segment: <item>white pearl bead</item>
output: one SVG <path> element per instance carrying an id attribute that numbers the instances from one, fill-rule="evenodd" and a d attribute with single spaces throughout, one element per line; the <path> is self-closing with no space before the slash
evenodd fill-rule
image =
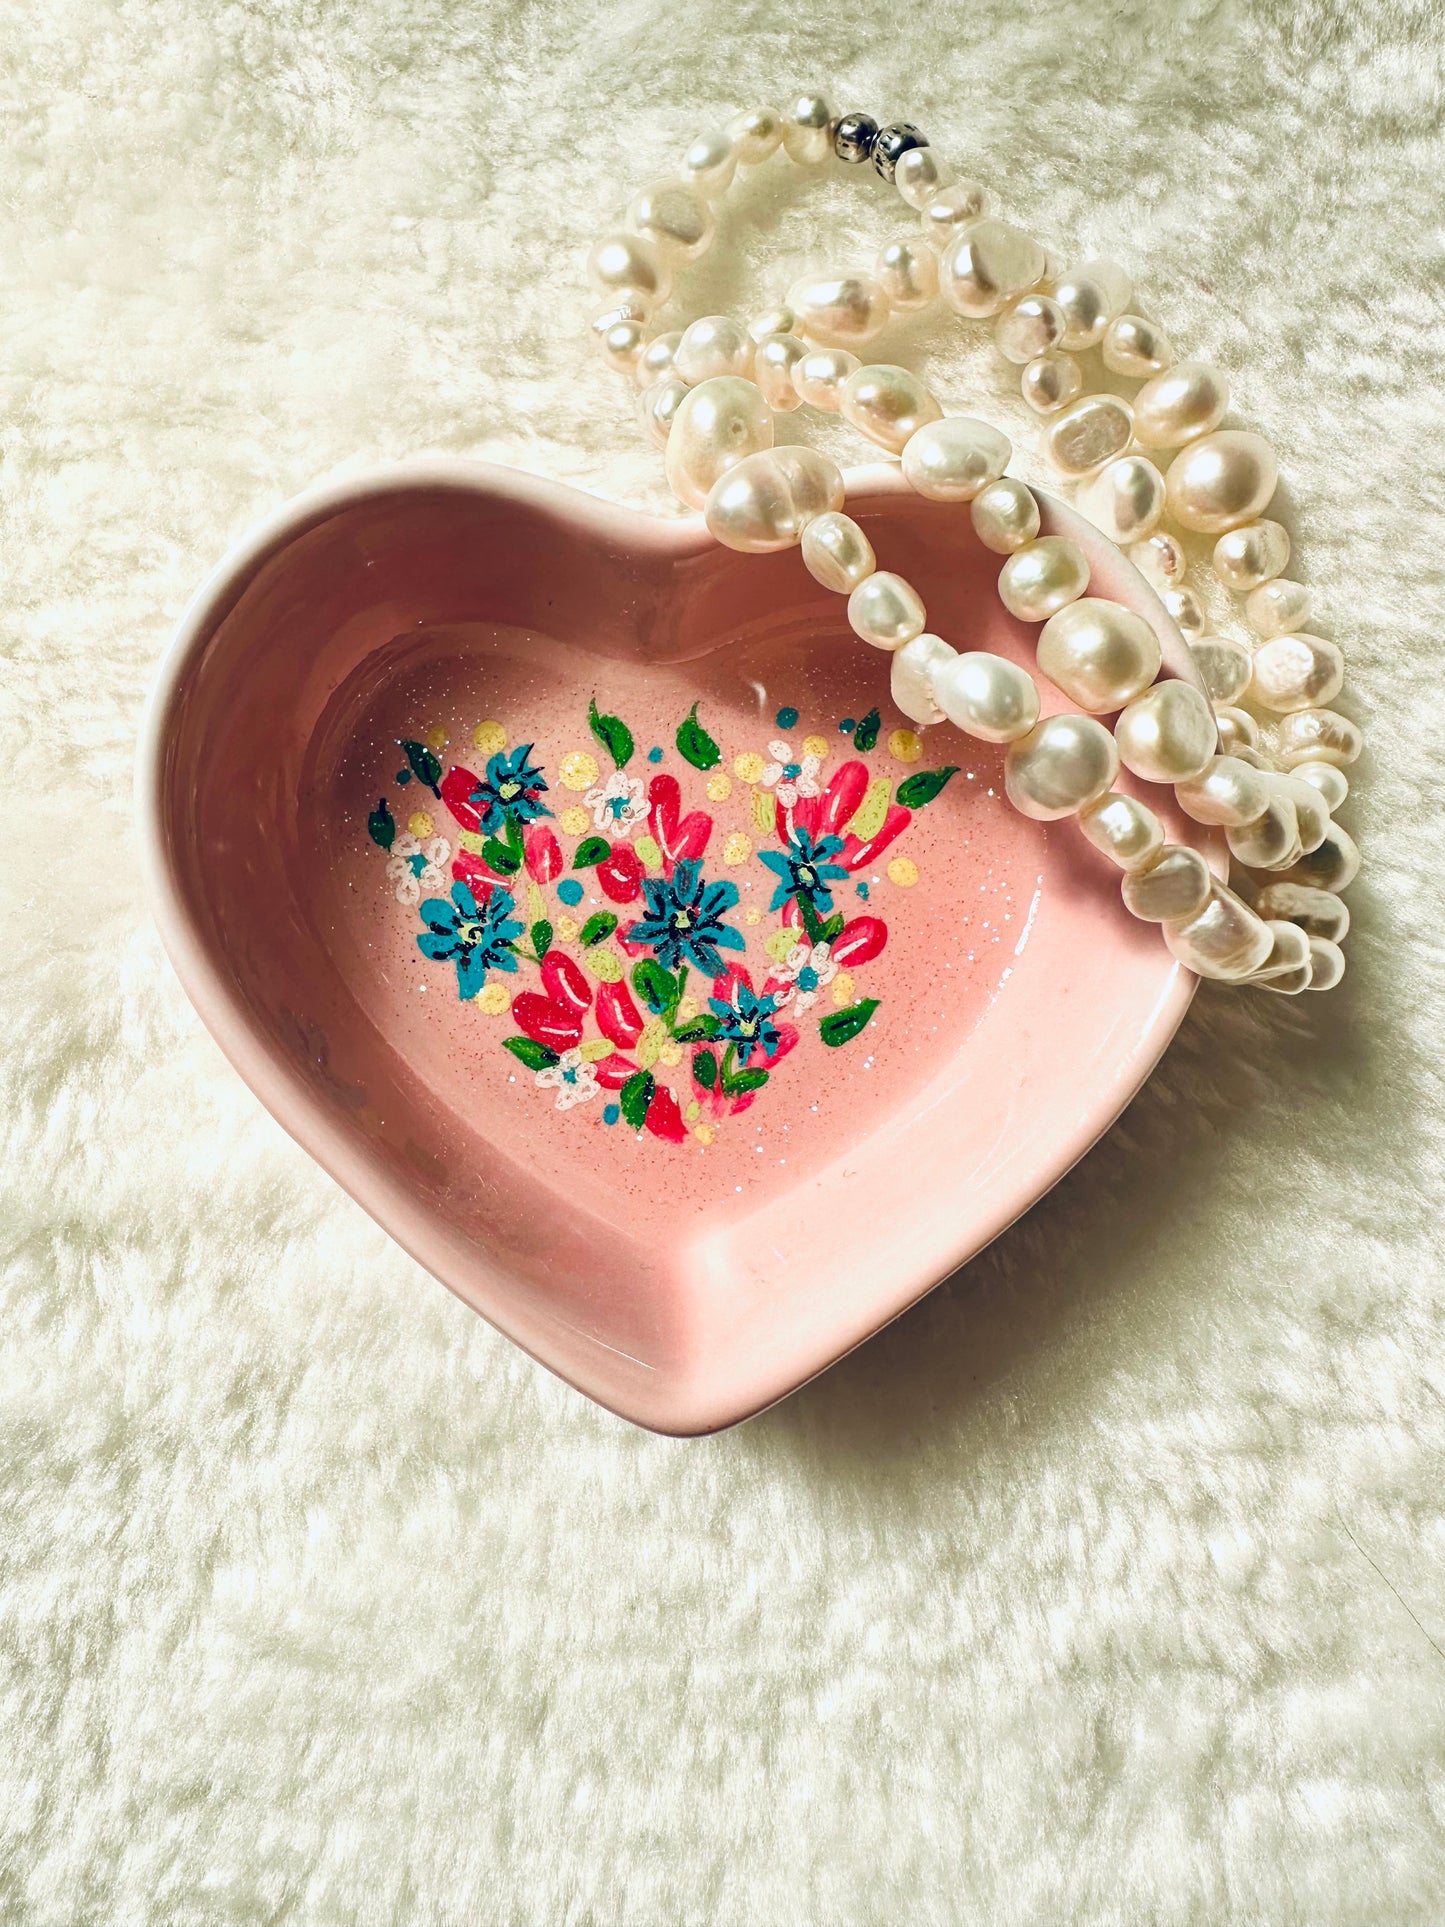
<path id="1" fill-rule="evenodd" d="M 1274 870 L 1286 868 L 1300 858 L 1301 850 L 1297 819 L 1292 800 L 1271 789 L 1265 811 L 1250 824 L 1226 829 L 1226 839 L 1232 854 L 1242 863 L 1251 869 Z"/>
<path id="2" fill-rule="evenodd" d="M 1127 558 L 1151 586 L 1161 593 L 1170 588 L 1182 585 L 1187 575 L 1187 560 L 1182 546 L 1175 537 L 1165 531 L 1156 531 L 1153 535 L 1128 549 Z"/>
<path id="3" fill-rule="evenodd" d="M 988 424 L 965 416 L 952 416 L 925 422 L 907 440 L 902 450 L 902 472 L 912 488 L 927 499 L 946 501 L 972 501 L 1002 474 L 1013 452 L 1009 440 Z"/>
<path id="4" fill-rule="evenodd" d="M 911 585 L 898 575 L 887 571 L 876 571 L 858 584 L 849 596 L 848 613 L 851 625 L 858 636 L 875 647 L 889 651 L 900 648 L 923 631 L 927 620 L 924 605 Z"/>
<path id="5" fill-rule="evenodd" d="M 1066 326 L 1061 345 L 1067 350 L 1077 352 L 1097 345 L 1102 339 L 1110 320 L 1126 307 L 1133 291 L 1126 279 L 1113 263 L 1095 261 L 1086 263 L 1055 282 L 1054 297 L 1065 314 Z"/>
<path id="6" fill-rule="evenodd" d="M 1214 430 L 1227 412 L 1230 393 L 1226 379 L 1209 363 L 1186 359 L 1148 381 L 1134 397 L 1135 429 L 1138 440 L 1146 446 L 1177 447 Z"/>
<path id="7" fill-rule="evenodd" d="M 599 347 L 605 361 L 615 372 L 635 377 L 647 340 L 644 322 L 629 319 L 615 322 L 600 338 Z"/>
<path id="8" fill-rule="evenodd" d="M 1038 638 L 1037 659 L 1039 670 L 1081 708 L 1090 713 L 1107 713 L 1121 708 L 1151 686 L 1161 667 L 1161 648 L 1154 630 L 1144 618 L 1115 601 L 1085 596 L 1055 613 L 1044 625 Z"/>
<path id="9" fill-rule="evenodd" d="M 1290 539 L 1287 532 L 1277 521 L 1263 520 L 1243 525 L 1220 536 L 1213 552 L 1213 568 L 1222 585 L 1238 594 L 1245 594 L 1282 573 L 1290 558 Z"/>
<path id="10" fill-rule="evenodd" d="M 1222 981 L 1239 981 L 1248 976 L 1265 961 L 1274 943 L 1270 927 L 1231 891 L 1215 879 L 1205 906 L 1194 917 L 1162 926 L 1166 945 L 1177 960 L 1200 976 Z"/>
<path id="11" fill-rule="evenodd" d="M 922 425 L 939 422 L 943 411 L 925 385 L 909 369 L 891 364 L 872 364 L 859 367 L 843 384 L 839 399 L 839 413 L 849 424 L 892 454 L 901 454 Z"/>
<path id="12" fill-rule="evenodd" d="M 800 332 L 821 345 L 851 348 L 870 342 L 885 327 L 889 313 L 888 300 L 879 284 L 869 276 L 843 274 L 799 281 L 790 292 L 787 300 L 796 313 Z"/>
<path id="13" fill-rule="evenodd" d="M 817 94 L 804 94 L 795 99 L 783 115 L 782 140 L 784 149 L 790 159 L 802 165 L 818 165 L 827 161 L 832 150 L 831 131 L 833 112 L 826 98 Z"/>
<path id="14" fill-rule="evenodd" d="M 940 254 L 962 229 L 970 226 L 981 218 L 986 210 L 987 198 L 985 191 L 978 183 L 970 180 L 960 180 L 938 190 L 920 209 L 921 225 L 927 244 Z"/>
<path id="15" fill-rule="evenodd" d="M 1350 913 L 1344 901 L 1333 893 L 1311 886 L 1275 881 L 1260 891 L 1255 902 L 1257 913 L 1268 920 L 1282 920 L 1297 924 L 1308 936 L 1324 939 L 1335 944 L 1341 943 L 1350 928 Z"/>
<path id="16" fill-rule="evenodd" d="M 1082 391 L 1082 374 L 1072 357 L 1063 353 L 1052 353 L 1037 357 L 1025 366 L 1020 377 L 1021 392 L 1025 401 L 1037 414 L 1051 414 L 1073 401 Z"/>
<path id="17" fill-rule="evenodd" d="M 1047 295 L 1035 293 L 1022 296 L 999 313 L 995 326 L 995 343 L 1007 360 L 1020 366 L 1049 353 L 1059 345 L 1065 330 L 1065 317 L 1058 303 Z"/>
<path id="18" fill-rule="evenodd" d="M 740 113 L 728 123 L 727 132 L 733 141 L 739 164 L 756 166 L 771 156 L 781 145 L 783 126 L 782 117 L 771 107 L 761 107 Z"/>
<path id="19" fill-rule="evenodd" d="M 932 671 L 932 694 L 948 720 L 967 734 L 986 741 L 998 743 L 1011 742 L 1029 733 L 1038 721 L 1040 703 L 1034 680 L 1018 664 L 987 652 L 968 652 L 937 662 Z"/>
<path id="20" fill-rule="evenodd" d="M 649 185 L 635 196 L 628 209 L 629 221 L 637 232 L 654 243 L 667 259 L 692 261 L 704 254 L 712 239 L 716 223 L 706 196 L 683 181 L 663 180 Z"/>
<path id="21" fill-rule="evenodd" d="M 1042 622 L 1085 593 L 1089 582 L 1089 566 L 1083 551 L 1067 537 L 1041 537 L 1010 555 L 999 576 L 999 595 L 1008 611 L 1022 621 Z"/>
<path id="22" fill-rule="evenodd" d="M 1125 907 L 1138 919 L 1156 922 L 1175 921 L 1191 917 L 1203 908 L 1209 897 L 1212 879 L 1208 864 L 1195 849 L 1183 845 L 1166 845 L 1151 865 L 1123 878 L 1121 891 Z"/>
<path id="23" fill-rule="evenodd" d="M 1056 820 L 1075 813 L 1111 787 L 1118 772 L 1118 756 L 1114 740 L 1102 725 L 1088 717 L 1063 714 L 1042 719 L 1028 734 L 1010 745 L 1005 761 L 1005 788 L 1010 801 L 1024 815 L 1040 821 Z"/>
<path id="24" fill-rule="evenodd" d="M 748 376 L 752 368 L 754 344 L 742 325 L 726 315 L 708 315 L 695 320 L 684 330 L 674 358 L 675 371 L 680 378 L 694 386 L 721 376 Z"/>
<path id="25" fill-rule="evenodd" d="M 875 258 L 874 277 L 886 296 L 891 310 L 898 312 L 912 312 L 928 307 L 938 296 L 938 257 L 924 239 L 910 236 L 888 243 Z M 906 150 L 904 159 L 915 153 L 925 153 L 930 150 Z"/>
<path id="26" fill-rule="evenodd" d="M 1310 938 L 1293 924 L 1284 920 L 1267 919 L 1273 940 L 1271 952 L 1249 981 L 1257 986 L 1293 994 L 1310 986 Z"/>
<path id="27" fill-rule="evenodd" d="M 1358 873 L 1361 859 L 1359 850 L 1353 839 L 1340 825 L 1332 823 L 1328 834 L 1316 850 L 1299 858 L 1282 880 L 1299 883 L 1337 894 L 1346 889 Z"/>
<path id="28" fill-rule="evenodd" d="M 797 317 L 793 309 L 784 303 L 760 313 L 751 320 L 748 326 L 749 335 L 756 345 L 771 335 L 791 335 L 796 333 Z"/>
<path id="29" fill-rule="evenodd" d="M 676 350 L 682 338 L 681 331 L 671 331 L 653 337 L 641 351 L 635 372 L 638 385 L 645 388 L 657 381 L 673 378 Z"/>
<path id="30" fill-rule="evenodd" d="M 1320 991 L 1332 989 L 1340 982 L 1345 972 L 1346 962 L 1344 955 L 1336 943 L 1320 938 L 1312 938 L 1310 942 L 1311 978 L 1309 986 L 1311 990 Z"/>
<path id="31" fill-rule="evenodd" d="M 957 652 L 940 637 L 924 631 L 892 655 L 890 667 L 890 694 L 895 707 L 923 728 L 944 721 L 945 713 L 937 701 L 933 684 L 934 673 L 944 664 L 955 659 Z"/>
<path id="32" fill-rule="evenodd" d="M 1045 433 L 1044 449 L 1052 464 L 1065 475 L 1077 477 L 1091 473 L 1127 450 L 1133 434 L 1132 413 L 1128 403 L 1113 395 L 1098 394 L 1081 397 L 1056 416 Z"/>
<path id="33" fill-rule="evenodd" d="M 1079 811 L 1079 826 L 1088 841 L 1121 869 L 1131 871 L 1146 869 L 1163 848 L 1165 835 L 1162 823 L 1149 807 L 1127 793 L 1109 791 Z"/>
<path id="34" fill-rule="evenodd" d="M 1199 775 L 1217 752 L 1218 731 L 1214 714 L 1202 692 L 1177 678 L 1157 683 L 1123 710 L 1114 727 L 1122 763 L 1134 774 L 1147 781 L 1175 784 Z"/>
<path id="35" fill-rule="evenodd" d="M 1332 641 L 1301 633 L 1282 635 L 1261 645 L 1254 655 L 1249 700 L 1257 706 L 1279 713 L 1318 708 L 1332 701 L 1344 683 L 1344 660 L 1341 652 Z"/>
<path id="36" fill-rule="evenodd" d="M 1270 789 L 1264 774 L 1232 756 L 1221 754 L 1212 757 L 1197 775 L 1175 785 L 1175 798 L 1184 813 L 1197 822 L 1229 828 L 1239 828 L 1258 820 L 1264 814 L 1270 799 Z"/>
<path id="37" fill-rule="evenodd" d="M 1293 766 L 1292 775 L 1308 783 L 1318 791 L 1332 814 L 1342 806 L 1349 793 L 1349 782 L 1342 770 L 1326 762 L 1305 762 Z"/>
<path id="38" fill-rule="evenodd" d="M 977 319 L 993 317 L 1009 301 L 1035 287 L 1046 270 L 1045 253 L 1039 243 L 1021 229 L 999 220 L 982 220 L 960 232 L 947 246 L 941 261 L 940 285 L 947 301 L 961 315 Z"/>
<path id="39" fill-rule="evenodd" d="M 838 412 L 843 384 L 861 365 L 858 358 L 845 350 L 824 349 L 810 351 L 794 366 L 792 380 L 801 401 L 828 412 Z"/>
<path id="40" fill-rule="evenodd" d="M 984 487 L 974 498 L 971 508 L 971 518 L 974 530 L 983 546 L 998 554 L 1012 554 L 1033 542 L 1039 534 L 1041 518 L 1036 498 L 1026 485 L 1012 477 L 1003 476 Z"/>
<path id="41" fill-rule="evenodd" d="M 1218 705 L 1215 712 L 1219 738 L 1220 753 L 1248 761 L 1257 756 L 1260 742 L 1259 728 L 1247 711 L 1227 705 Z"/>
<path id="42" fill-rule="evenodd" d="M 1266 778 L 1272 791 L 1289 797 L 1294 806 L 1302 853 L 1311 854 L 1322 845 L 1331 827 L 1330 813 L 1321 795 L 1311 786 L 1300 781 L 1290 772 L 1270 771 Z"/>
<path id="43" fill-rule="evenodd" d="M 747 456 L 773 446 L 773 416 L 757 384 L 733 375 L 711 379 L 691 389 L 674 414 L 667 444 L 665 465 L 669 484 L 682 501 L 702 509 L 714 484 L 723 473 Z"/>
<path id="44" fill-rule="evenodd" d="M 1160 596 L 1166 611 L 1187 642 L 1198 639 L 1206 632 L 1207 620 L 1202 604 L 1190 588 L 1176 586 L 1165 589 Z"/>
<path id="45" fill-rule="evenodd" d="M 660 306 L 670 293 L 672 280 L 671 270 L 657 244 L 640 235 L 618 231 L 600 238 L 589 253 L 587 268 L 590 285 L 599 297 L 630 290 Z"/>
<path id="46" fill-rule="evenodd" d="M 683 180 L 708 198 L 713 199 L 724 194 L 734 178 L 738 158 L 735 141 L 726 131 L 719 130 L 698 137 L 687 149 L 679 170 Z"/>
<path id="47" fill-rule="evenodd" d="M 1276 747 L 1281 764 L 1288 769 L 1305 762 L 1326 762 L 1341 768 L 1347 767 L 1357 759 L 1364 744 L 1358 725 L 1331 709 L 1307 709 L 1286 715 L 1280 723 L 1276 737 Z"/>
<path id="48" fill-rule="evenodd" d="M 823 513 L 841 509 L 844 498 L 843 476 L 835 463 L 812 449 L 792 446 L 768 449 L 744 458 L 721 475 L 706 499 L 705 518 L 711 534 L 727 547 L 746 553 L 763 553 L 797 545 L 809 521 Z"/>
<path id="49" fill-rule="evenodd" d="M 1151 534 L 1162 516 L 1165 498 L 1164 477 L 1151 461 L 1140 455 L 1124 455 L 1109 462 L 1081 488 L 1075 502 L 1079 510 L 1118 546 L 1129 546 L 1143 541 Z"/>
<path id="50" fill-rule="evenodd" d="M 942 167 L 935 151 L 930 145 L 907 150 L 898 158 L 894 168 L 893 184 L 903 200 L 912 208 L 921 211 L 944 184 Z"/>
<path id="51" fill-rule="evenodd" d="M 1108 370 L 1130 379 L 1143 380 L 1163 372 L 1175 361 L 1174 351 L 1165 334 L 1151 321 L 1135 314 L 1123 314 L 1114 318 L 1107 327 L 1101 345 L 1102 360 Z"/>
<path id="52" fill-rule="evenodd" d="M 1188 444 L 1174 459 L 1166 475 L 1167 506 L 1174 520 L 1190 531 L 1217 534 L 1256 518 L 1274 494 L 1279 472 L 1273 449 L 1265 438 L 1250 431 L 1228 430 L 1207 434 Z"/>
<path id="53" fill-rule="evenodd" d="M 765 337 L 756 345 L 754 356 L 754 376 L 770 408 L 776 413 L 792 412 L 803 404 L 793 383 L 792 374 L 794 368 L 807 352 L 805 345 L 798 337 L 787 332 Z"/>
<path id="54" fill-rule="evenodd" d="M 1247 595 L 1245 605 L 1246 616 L 1261 637 L 1268 639 L 1302 630 L 1310 617 L 1312 600 L 1310 592 L 1304 585 L 1286 578 L 1276 578 L 1262 584 Z"/>
<path id="55" fill-rule="evenodd" d="M 1252 659 L 1248 650 L 1239 642 L 1226 637 L 1205 635 L 1190 643 L 1191 656 L 1210 701 L 1215 704 L 1232 705 L 1248 686 L 1252 672 Z"/>
<path id="56" fill-rule="evenodd" d="M 863 530 L 852 518 L 842 512 L 827 512 L 808 523 L 802 537 L 802 558 L 809 571 L 822 586 L 836 593 L 848 594 L 875 571 L 876 564 L 874 550 Z"/>
<path id="57" fill-rule="evenodd" d="M 652 384 L 643 393 L 641 405 L 641 420 L 651 439 L 660 447 L 666 448 L 672 423 L 681 404 L 691 392 L 686 384 L 675 378 L 669 377 Z"/>

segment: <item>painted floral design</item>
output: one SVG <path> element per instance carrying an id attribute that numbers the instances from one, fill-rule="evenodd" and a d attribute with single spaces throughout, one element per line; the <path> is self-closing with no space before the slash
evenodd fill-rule
<path id="1" fill-rule="evenodd" d="M 444 756 L 450 732 L 432 725 L 397 739 L 407 763 L 393 780 L 426 788 L 452 816 L 454 834 L 416 836 L 435 821 L 429 805 L 402 831 L 384 794 L 366 817 L 367 834 L 385 855 L 388 891 L 421 922 L 414 942 L 427 962 L 454 969 L 458 993 L 499 1044 L 555 1109 L 673 1145 L 710 1146 L 718 1131 L 762 1096 L 802 1042 L 842 1049 L 869 1029 L 881 1002 L 860 992 L 858 975 L 886 951 L 889 927 L 870 899 L 877 861 L 957 770 L 874 768 L 863 758 L 879 744 L 879 714 L 839 726 L 857 753 L 828 768 L 826 737 L 809 736 L 800 754 L 781 733 L 763 746 L 719 743 L 697 703 L 678 723 L 672 752 L 638 743 L 625 719 L 601 712 L 594 698 L 575 737 L 540 752 L 534 740 L 509 748 L 507 727 L 492 719 L 468 727 L 483 773 Z M 891 883 L 916 880 L 916 862 L 894 858 L 887 867 Z M 796 728 L 800 714 L 789 706 L 777 712 L 779 730 Z M 567 807 L 550 807 L 552 769 Z"/>

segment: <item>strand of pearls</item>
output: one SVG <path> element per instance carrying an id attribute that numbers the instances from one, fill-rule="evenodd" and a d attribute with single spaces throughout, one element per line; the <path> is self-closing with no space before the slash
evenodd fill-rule
<path id="1" fill-rule="evenodd" d="M 1208 362 L 1178 359 L 1161 329 L 1131 308 L 1133 286 L 1117 264 L 1094 260 L 1067 274 L 1032 235 L 990 214 L 981 185 L 947 178 L 926 138 L 908 123 L 882 128 L 865 114 L 835 115 L 824 97 L 804 94 L 783 114 L 758 108 L 692 143 L 676 176 L 645 187 L 629 205 L 626 227 L 599 239 L 588 257 L 596 337 L 607 363 L 642 386 L 642 423 L 664 451 L 669 483 L 723 544 L 748 553 L 795 547 L 822 586 L 845 596 L 853 632 L 891 657 L 891 698 L 921 728 L 947 721 L 977 739 L 1006 744 L 1005 788 L 1012 805 L 1034 820 L 1075 819 L 1086 839 L 1119 867 L 1125 908 L 1160 927 L 1171 953 L 1199 974 L 1291 994 L 1339 982 L 1349 913 L 1340 895 L 1360 867 L 1355 842 L 1334 820 L 1362 743 L 1357 726 L 1332 708 L 1345 667 L 1337 645 L 1308 631 L 1310 591 L 1284 575 L 1291 549 L 1285 528 L 1264 516 L 1277 485 L 1277 458 L 1262 435 L 1221 426 L 1230 404 L 1226 378 Z M 779 150 L 800 166 L 869 161 L 918 215 L 918 227 L 882 248 L 871 270 L 809 277 L 747 327 L 718 314 L 660 333 L 651 322 L 671 294 L 674 268 L 704 254 L 716 235 L 716 206 L 740 168 L 760 166 Z M 1012 660 L 956 649 L 926 628 L 926 609 L 911 584 L 879 567 L 866 533 L 845 511 L 842 471 L 816 450 L 774 446 L 775 416 L 805 406 L 836 414 L 899 461 L 911 488 L 928 499 L 968 504 L 977 537 L 1003 560 L 999 596 L 1015 618 L 1040 624 L 1036 666 L 1079 710 L 1043 718 L 1035 680 Z M 997 350 L 1019 369 L 1023 399 L 1045 420 L 1044 451 L 1059 476 L 1079 485 L 1078 506 L 1152 582 L 1191 648 L 1207 697 L 1179 679 L 1159 680 L 1161 649 L 1151 625 L 1119 603 L 1088 595 L 1089 563 L 1075 542 L 1042 534 L 1036 497 L 1007 471 L 1012 445 L 986 422 L 945 414 L 925 384 L 904 367 L 861 359 L 893 314 L 919 311 L 941 298 L 963 318 L 992 322 Z M 1121 765 L 1146 782 L 1168 784 L 1191 819 L 1223 828 L 1235 862 L 1235 890 L 1217 881 L 1192 847 L 1170 843 L 1154 810 L 1113 787 Z M 1208 633 L 1177 531 L 1215 536 L 1214 577 L 1243 601 L 1255 646 Z M 1088 391 L 1079 355 L 1096 348 L 1106 372 L 1140 384 L 1132 399 Z"/>

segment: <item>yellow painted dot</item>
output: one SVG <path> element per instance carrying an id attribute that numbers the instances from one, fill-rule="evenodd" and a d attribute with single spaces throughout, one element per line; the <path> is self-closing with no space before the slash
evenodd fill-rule
<path id="1" fill-rule="evenodd" d="M 449 741 L 448 732 L 442 727 L 433 727 L 423 732 L 423 741 L 434 753 L 439 754 L 446 748 Z"/>
<path id="2" fill-rule="evenodd" d="M 573 751 L 563 757 L 559 767 L 560 781 L 565 788 L 574 791 L 581 791 L 591 788 L 598 781 L 599 769 L 596 759 L 587 751 Z"/>
<path id="3" fill-rule="evenodd" d="M 510 1000 L 507 990 L 501 984 L 493 983 L 485 986 L 475 999 L 476 1008 L 484 1014 L 490 1016 L 500 1016 L 510 1009 Z"/>
<path id="4" fill-rule="evenodd" d="M 764 948 L 769 956 L 776 962 L 781 963 L 785 961 L 795 947 L 803 941 L 802 934 L 796 927 L 786 926 L 772 932 L 765 940 Z"/>
<path id="5" fill-rule="evenodd" d="M 698 1142 L 706 1148 L 713 1143 L 715 1135 L 713 1127 L 707 1124 L 699 1124 L 695 1127 L 694 1134 Z"/>
<path id="6" fill-rule="evenodd" d="M 676 1021 L 680 1024 L 685 1024 L 689 1022 L 700 1014 L 700 1007 L 696 999 L 685 995 L 678 1004 L 676 1015 Z"/>
<path id="7" fill-rule="evenodd" d="M 756 906 L 750 906 L 744 913 L 744 920 L 747 925 L 754 926 L 761 922 L 763 912 Z"/>
<path id="8" fill-rule="evenodd" d="M 419 839 L 429 837 L 433 833 L 434 825 L 432 816 L 424 811 L 418 811 L 411 814 L 408 820 L 408 829 L 411 835 Z"/>
<path id="9" fill-rule="evenodd" d="M 923 745 L 918 735 L 910 729 L 900 728 L 890 733 L 887 743 L 888 752 L 896 759 L 906 763 L 917 762 L 921 756 Z"/>
<path id="10" fill-rule="evenodd" d="M 726 840 L 723 850 L 723 859 L 726 864 L 735 866 L 747 862 L 752 854 L 753 847 L 751 839 L 742 832 L 733 832 Z"/>
<path id="11" fill-rule="evenodd" d="M 830 745 L 824 737 L 817 735 L 810 735 L 804 739 L 802 747 L 804 755 L 811 756 L 821 759 L 826 758 L 829 753 Z"/>
<path id="12" fill-rule="evenodd" d="M 658 1061 L 665 1066 L 674 1067 L 681 1063 L 683 1052 L 682 1046 L 673 1039 L 663 1044 L 659 1052 Z"/>
<path id="13" fill-rule="evenodd" d="M 588 830 L 590 822 L 587 812 L 580 807 L 573 805 L 563 810 L 559 819 L 561 827 L 565 833 L 574 836 L 581 836 Z"/>
<path id="14" fill-rule="evenodd" d="M 735 759 L 733 767 L 736 775 L 743 783 L 754 784 L 760 780 L 766 766 L 763 757 L 755 752 L 744 752 Z"/>
<path id="15" fill-rule="evenodd" d="M 855 982 L 848 972 L 840 972 L 834 977 L 831 987 L 831 998 L 834 1005 L 839 1008 L 848 1007 L 855 999 Z"/>
<path id="16" fill-rule="evenodd" d="M 732 781 L 725 773 L 719 772 L 709 778 L 706 787 L 706 793 L 709 799 L 715 802 L 724 801 L 731 795 Z"/>
<path id="17" fill-rule="evenodd" d="M 907 888 L 916 884 L 919 878 L 919 873 L 916 865 L 912 859 L 901 856 L 892 860 L 887 867 L 887 876 L 897 886 Z"/>
<path id="18" fill-rule="evenodd" d="M 691 1099 L 684 1109 L 684 1117 L 689 1124 L 693 1123 L 701 1116 L 702 1108 L 701 1103 L 696 1099 Z"/>
<path id="19" fill-rule="evenodd" d="M 477 725 L 473 732 L 472 740 L 474 745 L 482 754 L 489 756 L 500 753 L 507 747 L 507 733 L 503 725 L 494 720 L 486 720 Z"/>

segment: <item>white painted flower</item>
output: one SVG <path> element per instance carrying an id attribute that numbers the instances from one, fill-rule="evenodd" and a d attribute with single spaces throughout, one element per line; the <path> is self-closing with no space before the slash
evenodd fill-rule
<path id="1" fill-rule="evenodd" d="M 759 780 L 764 787 L 773 789 L 778 800 L 786 810 L 793 808 L 800 798 L 815 798 L 822 792 L 818 778 L 822 760 L 814 754 L 805 754 L 798 760 L 786 741 L 778 740 L 768 744 L 768 753 L 773 760 L 765 767 Z"/>
<path id="2" fill-rule="evenodd" d="M 403 833 L 394 839 L 387 863 L 387 877 L 394 884 L 396 900 L 409 907 L 419 902 L 424 893 L 444 892 L 446 886 L 445 867 L 451 856 L 450 843 L 441 836 L 431 838 L 424 845 L 411 833 Z"/>
<path id="3" fill-rule="evenodd" d="M 606 783 L 587 792 L 583 801 L 592 810 L 595 827 L 616 836 L 628 837 L 634 826 L 647 817 L 648 807 L 642 780 L 628 777 L 622 770 L 617 770 L 608 779 Z"/>
<path id="4" fill-rule="evenodd" d="M 598 1095 L 600 1089 L 594 1064 L 584 1060 L 580 1048 L 572 1048 L 563 1054 L 556 1065 L 537 1071 L 535 1080 L 537 1088 L 554 1088 L 558 1090 L 557 1109 L 567 1110 Z"/>
<path id="5" fill-rule="evenodd" d="M 815 1002 L 820 991 L 836 977 L 839 966 L 832 956 L 830 944 L 824 942 L 811 945 L 802 942 L 794 946 L 786 958 L 777 968 L 777 975 L 794 986 L 787 996 L 795 1012 L 805 1012 Z"/>

